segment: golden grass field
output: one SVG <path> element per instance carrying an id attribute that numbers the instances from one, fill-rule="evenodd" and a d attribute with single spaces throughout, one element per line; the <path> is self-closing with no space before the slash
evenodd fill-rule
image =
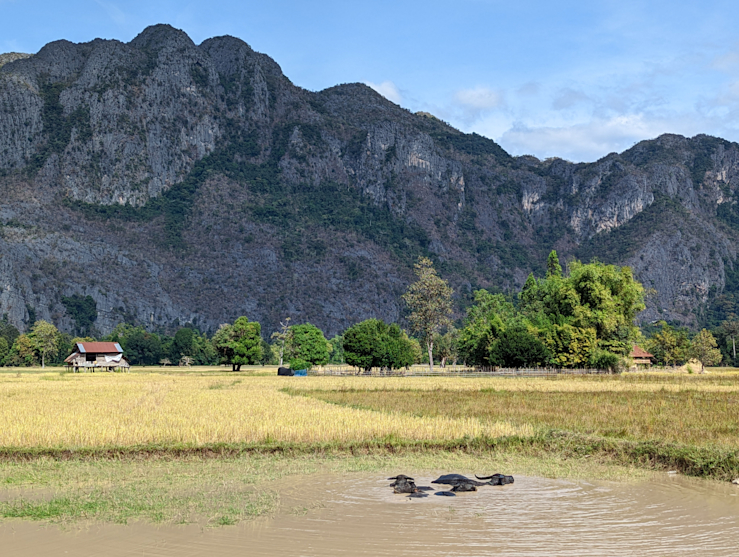
<path id="1" fill-rule="evenodd" d="M 194 446 L 222 443 L 341 443 L 388 439 L 403 441 L 444 440 L 481 437 L 528 436 L 541 429 L 559 429 L 636 439 L 661 439 L 698 445 L 715 444 L 730 447 L 739 446 L 739 373 L 716 373 L 697 376 L 654 374 L 544 378 L 324 377 L 292 378 L 211 372 L 160 373 L 155 368 L 144 373 L 121 374 L 14 373 L 0 373 L 0 446 L 7 448 L 77 448 L 183 444 Z"/>
<path id="2" fill-rule="evenodd" d="M 533 431 L 529 426 L 513 427 L 504 421 L 494 422 L 464 417 L 416 417 L 398 413 L 386 413 L 342 407 L 311 398 L 291 396 L 279 390 L 286 387 L 346 385 L 345 379 L 264 377 L 137 374 L 51 374 L 0 375 L 0 446 L 7 448 L 73 448 L 154 444 L 273 443 L 277 442 L 310 443 L 348 442 L 387 438 L 406 440 L 454 439 L 462 437 L 528 435 Z"/>
<path id="3" fill-rule="evenodd" d="M 417 417 L 478 418 L 483 423 L 504 420 L 518 428 L 531 427 L 540 432 L 559 430 L 619 439 L 679 443 L 699 447 L 719 447 L 729 449 L 739 449 L 739 395 L 736 391 L 684 389 L 634 390 L 505 390 L 454 390 L 425 391 L 423 396 L 418 395 L 419 391 L 392 390 L 350 391 L 309 391 L 309 396 L 344 406 L 374 410 L 383 413 L 400 413 Z"/>

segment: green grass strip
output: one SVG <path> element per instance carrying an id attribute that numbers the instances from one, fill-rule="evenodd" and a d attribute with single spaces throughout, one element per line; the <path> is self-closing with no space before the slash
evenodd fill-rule
<path id="1" fill-rule="evenodd" d="M 564 459 L 573 458 L 596 457 L 616 464 L 633 465 L 647 469 L 674 470 L 686 475 L 724 480 L 730 480 L 739 477 L 739 451 L 716 448 L 696 447 L 671 443 L 648 441 L 635 441 L 600 437 L 561 431 L 552 431 L 529 437 L 510 437 L 490 439 L 482 437 L 432 441 L 410 441 L 391 437 L 367 441 L 305 444 L 297 443 L 212 444 L 200 445 L 177 444 L 165 445 L 158 444 L 118 447 L 60 448 L 24 448 L 0 447 L 0 461 L 21 462 L 48 458 L 58 460 L 124 460 L 198 458 L 230 458 L 252 454 L 257 455 L 279 454 L 286 456 L 315 455 L 337 455 L 396 454 L 446 451 L 474 454 L 494 452 L 521 454 L 528 456 L 557 456 Z"/>

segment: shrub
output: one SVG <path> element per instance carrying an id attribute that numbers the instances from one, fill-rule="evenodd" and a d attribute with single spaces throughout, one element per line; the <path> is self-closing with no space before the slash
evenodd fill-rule
<path id="1" fill-rule="evenodd" d="M 293 370 L 309 370 L 313 367 L 311 363 L 305 360 L 301 359 L 294 359 L 290 361 L 290 368 Z"/>
<path id="2" fill-rule="evenodd" d="M 591 353 L 589 360 L 589 364 L 592 368 L 599 369 L 608 370 L 615 373 L 621 366 L 622 359 L 617 355 L 611 352 L 597 348 Z"/>

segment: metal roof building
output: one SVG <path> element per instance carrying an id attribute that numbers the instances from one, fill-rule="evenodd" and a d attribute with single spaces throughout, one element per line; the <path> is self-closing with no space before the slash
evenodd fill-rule
<path id="1" fill-rule="evenodd" d="M 130 371 L 130 364 L 123 354 L 123 351 L 119 343 L 111 342 L 90 342 L 88 343 L 76 343 L 74 352 L 65 359 L 65 365 L 70 368 L 75 372 L 84 371 L 95 371 L 99 369 L 111 372 L 114 371 Z"/>

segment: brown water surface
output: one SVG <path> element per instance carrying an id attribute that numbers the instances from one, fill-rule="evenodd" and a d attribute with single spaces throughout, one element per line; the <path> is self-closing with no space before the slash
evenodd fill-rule
<path id="1" fill-rule="evenodd" d="M 385 474 L 336 474 L 287 478 L 270 486 L 280 494 L 281 510 L 277 516 L 229 527 L 127 525 L 91 525 L 62 528 L 19 521 L 0 522 L 0 556 L 180 556 L 418 556 L 573 556 L 690 555 L 735 556 L 739 554 L 739 487 L 676 477 L 633 484 L 517 477 L 514 486 L 482 487 L 477 493 L 466 493 L 453 497 L 430 496 L 420 500 L 392 494 Z M 415 474 L 418 485 L 428 485 L 433 475 Z"/>

